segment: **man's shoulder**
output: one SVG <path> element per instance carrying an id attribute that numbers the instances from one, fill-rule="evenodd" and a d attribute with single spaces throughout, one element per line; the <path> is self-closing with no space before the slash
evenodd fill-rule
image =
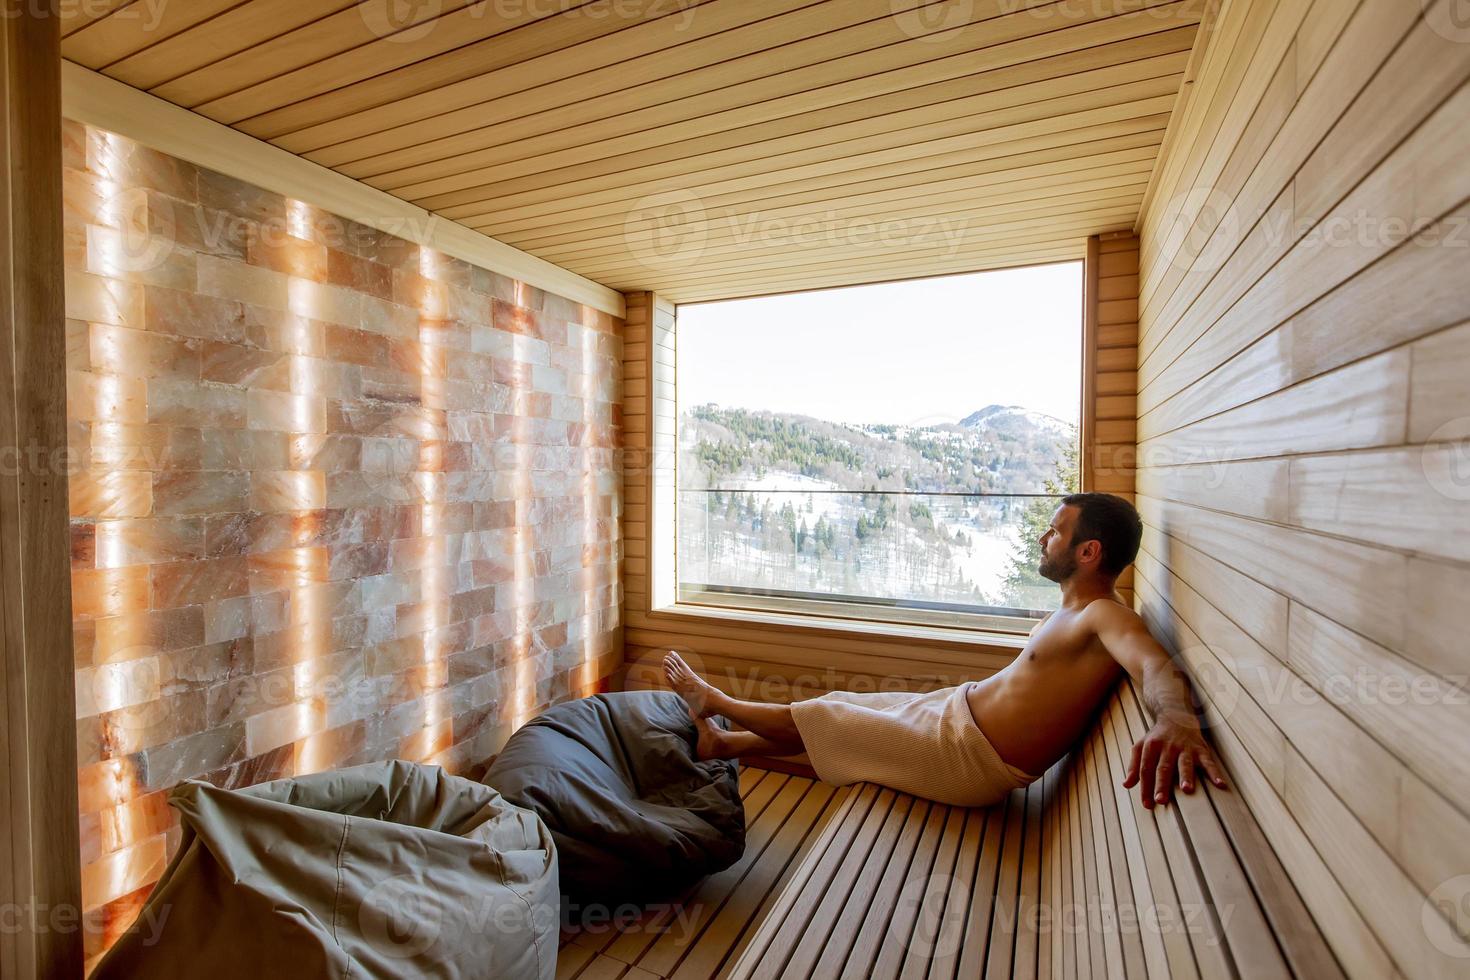
<path id="1" fill-rule="evenodd" d="M 1095 598 L 1083 611 L 1083 619 L 1096 629 L 1106 625 L 1112 626 L 1142 624 L 1142 619 L 1137 612 L 1127 605 L 1118 596 Z"/>

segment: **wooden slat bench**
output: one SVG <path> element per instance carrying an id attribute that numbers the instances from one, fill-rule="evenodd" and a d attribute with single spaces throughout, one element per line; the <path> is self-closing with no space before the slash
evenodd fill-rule
<path id="1" fill-rule="evenodd" d="M 968 809 L 935 804 L 871 785 L 852 788 L 725 971 L 735 980 L 787 978 L 1158 977 L 1190 978 L 1333 977 L 1343 973 L 1239 795 L 1206 789 L 1149 812 L 1121 784 L 1132 743 L 1145 731 L 1144 717 L 1131 687 L 1125 683 L 1109 701 L 1088 739 L 1042 778 L 992 809 Z"/>

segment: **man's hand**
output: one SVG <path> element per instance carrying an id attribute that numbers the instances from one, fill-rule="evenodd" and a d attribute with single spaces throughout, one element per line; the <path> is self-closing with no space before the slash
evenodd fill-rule
<path id="1" fill-rule="evenodd" d="M 1122 785 L 1128 789 L 1139 783 L 1142 803 L 1146 808 L 1171 802 L 1176 773 L 1180 788 L 1187 793 L 1193 793 L 1197 766 L 1203 769 L 1217 788 L 1226 788 L 1220 763 L 1206 743 L 1194 718 L 1172 719 L 1161 716 L 1146 736 L 1133 746 L 1131 762 Z"/>

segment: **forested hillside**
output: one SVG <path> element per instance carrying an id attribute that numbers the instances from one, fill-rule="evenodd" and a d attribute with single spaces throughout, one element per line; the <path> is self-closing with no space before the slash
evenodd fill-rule
<path id="1" fill-rule="evenodd" d="M 988 405 L 957 423 L 850 425 L 803 416 L 701 405 L 685 412 L 680 423 L 680 577 L 685 583 L 1035 609 L 1051 608 L 1056 589 L 1036 576 L 1034 539 L 1046 525 L 1055 500 L 1029 495 L 1066 493 L 1075 485 L 1075 426 L 1017 406 Z"/>

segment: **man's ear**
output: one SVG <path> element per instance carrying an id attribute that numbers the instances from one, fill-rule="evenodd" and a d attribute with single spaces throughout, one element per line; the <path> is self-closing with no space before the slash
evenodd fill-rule
<path id="1" fill-rule="evenodd" d="M 1079 563 L 1092 563 L 1100 560 L 1101 554 L 1101 543 L 1096 539 L 1089 539 L 1079 545 L 1076 557 Z"/>

